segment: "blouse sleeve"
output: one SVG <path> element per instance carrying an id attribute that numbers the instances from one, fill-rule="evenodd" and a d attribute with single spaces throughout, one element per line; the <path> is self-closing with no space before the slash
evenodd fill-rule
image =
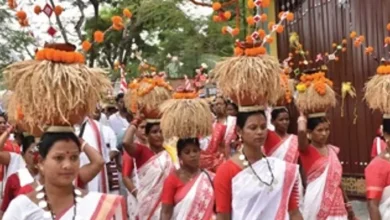
<path id="1" fill-rule="evenodd" d="M 220 166 L 217 171 L 214 180 L 214 185 L 216 201 L 216 205 L 217 213 L 222 213 L 227 214 L 231 213 L 232 205 L 231 207 L 232 195 L 232 177 L 229 173 L 229 167 L 227 162 L 226 162 Z"/>
<path id="2" fill-rule="evenodd" d="M 125 177 L 130 177 L 132 173 L 134 165 L 133 167 L 133 159 L 126 153 L 128 152 L 124 152 L 123 157 L 123 165 L 122 176 Z"/>
<path id="3" fill-rule="evenodd" d="M 366 190 L 366 195 L 367 199 L 375 199 L 380 200 L 382 196 L 383 191 L 386 186 L 386 181 L 388 177 L 388 175 L 389 169 L 383 169 L 388 166 L 389 166 L 388 162 L 380 158 L 376 158 L 378 159 L 375 159 L 369 164 L 365 170 Z"/>
<path id="4" fill-rule="evenodd" d="M 162 194 L 162 199 L 161 197 L 162 204 L 169 205 L 174 205 L 174 197 L 176 193 L 177 185 L 177 178 L 175 178 L 174 173 L 171 173 L 167 178 L 164 183 Z"/>

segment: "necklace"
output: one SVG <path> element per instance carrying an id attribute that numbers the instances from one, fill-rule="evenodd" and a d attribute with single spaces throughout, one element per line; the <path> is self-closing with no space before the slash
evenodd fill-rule
<path id="1" fill-rule="evenodd" d="M 243 147 L 240 151 L 239 160 L 241 160 L 244 166 L 247 167 L 249 166 L 252 172 L 255 176 L 260 182 L 261 184 L 260 183 L 261 187 L 263 184 L 269 187 L 271 187 L 271 191 L 273 189 L 272 185 L 275 184 L 277 184 L 277 180 L 275 178 L 270 164 L 267 158 L 263 153 L 262 156 L 266 161 L 269 173 L 271 177 L 271 180 L 268 182 L 265 181 L 261 179 L 261 178 L 253 168 L 251 163 L 249 162 L 247 157 L 243 151 Z"/>
<path id="2" fill-rule="evenodd" d="M 36 193 L 36 198 L 39 200 L 38 205 L 41 208 L 45 211 L 44 212 L 43 217 L 47 219 L 47 218 L 56 219 L 56 216 L 52 209 L 50 204 L 48 201 L 47 195 L 45 189 L 46 188 L 42 185 L 38 185 L 35 189 Z M 73 200 L 74 206 L 73 211 L 73 215 L 72 219 L 75 220 L 77 215 L 77 209 L 76 207 L 78 202 L 80 201 L 82 193 L 79 189 L 74 188 L 73 193 L 74 202 Z M 44 210 L 46 207 L 48 211 L 46 211 Z"/>

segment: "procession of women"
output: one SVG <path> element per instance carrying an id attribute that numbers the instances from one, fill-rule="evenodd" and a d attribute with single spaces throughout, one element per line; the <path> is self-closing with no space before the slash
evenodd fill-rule
<path id="1" fill-rule="evenodd" d="M 114 90 L 105 70 L 88 65 L 88 51 L 108 37 L 111 31 L 123 31 L 132 18 L 132 12 L 128 9 L 112 18 L 112 25 L 105 31 L 95 31 L 93 39 L 76 46 L 67 40 L 54 40 L 37 46 L 33 60 L 24 60 L 12 63 L 4 69 L 4 82 L 8 91 L 3 97 L 4 110 L 0 115 L 0 172 L 1 202 L 0 219 L 13 220 L 203 220 L 359 220 L 342 184 L 343 168 L 339 155 L 343 148 L 330 143 L 332 116 L 330 112 L 339 104 L 334 82 L 330 79 L 328 66 L 335 62 L 345 62 L 339 54 L 345 52 L 350 44 L 370 55 L 376 50 L 367 43 L 363 34 L 352 31 L 338 43 L 331 45 L 332 51 L 312 57 L 297 33 L 290 30 L 289 42 L 291 51 L 287 58 L 273 56 L 270 52 L 271 45 L 278 34 L 284 33 L 287 24 L 295 22 L 295 14 L 291 11 L 282 11 L 273 18 L 266 13 L 273 2 L 269 0 L 244 0 L 244 4 L 234 1 L 212 1 L 203 4 L 213 9 L 213 22 L 222 23 L 221 34 L 230 35 L 233 54 L 220 60 L 210 69 L 209 74 L 204 73 L 206 63 L 192 73 L 183 73 L 184 79 L 175 86 L 138 52 L 137 56 L 140 62 L 136 77 L 119 92 Z M 390 59 L 386 52 L 379 60 L 375 75 L 365 79 L 364 100 L 369 108 L 382 113 L 382 123 L 371 147 L 371 161 L 365 169 L 366 197 L 369 220 L 390 220 L 390 92 Z M 31 15 L 11 0 L 7 4 L 15 11 L 20 23 Z M 377 28 L 387 32 L 385 51 L 390 43 L 390 24 Z M 207 85 L 215 86 L 217 93 L 204 95 Z M 343 85 L 344 93 L 355 91 Z M 55 6 L 55 13 L 59 13 L 60 6 Z M 242 35 L 241 23 L 246 28 Z M 291 125 L 297 125 L 292 133 Z M 36 5 L 34 12 L 40 13 Z"/>

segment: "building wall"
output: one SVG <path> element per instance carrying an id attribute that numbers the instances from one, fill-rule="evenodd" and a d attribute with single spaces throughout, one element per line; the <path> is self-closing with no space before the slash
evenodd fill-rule
<path id="1" fill-rule="evenodd" d="M 374 59 L 365 55 L 363 47 L 357 48 L 353 46 L 353 42 L 349 39 L 349 35 L 352 30 L 365 36 L 367 44 L 374 47 L 377 53 L 384 54 L 383 38 L 390 33 L 385 28 L 390 19 L 390 0 L 350 0 L 349 5 L 339 5 L 345 1 L 333 0 L 306 0 L 301 2 L 299 7 L 295 9 L 295 22 L 287 25 L 284 33 L 278 37 L 278 55 L 281 60 L 287 57 L 289 52 L 289 33 L 297 32 L 305 48 L 310 51 L 310 55 L 314 60 L 318 53 L 333 52 L 332 43 L 340 43 L 344 38 L 348 40 L 347 52 L 340 54 L 340 61 L 329 64 L 328 76 L 334 83 L 334 88 L 338 95 L 338 106 L 329 112 L 329 116 L 331 123 L 331 130 L 330 143 L 342 148 L 339 157 L 343 164 L 344 173 L 351 174 L 363 174 L 365 168 L 370 160 L 370 152 L 373 139 L 381 121 L 381 115 L 377 112 L 373 112 L 368 108 L 363 100 L 363 91 L 364 83 L 374 74 L 378 64 Z M 341 83 L 349 81 L 355 86 L 357 93 L 357 98 L 353 99 L 348 96 L 345 100 L 345 106 L 341 110 Z M 282 7 L 286 8 L 296 2 L 292 0 L 278 0 L 276 6 L 276 12 L 280 11 Z M 293 118 L 292 122 L 296 121 L 297 111 L 291 106 Z M 353 123 L 355 116 L 355 108 L 356 106 L 357 119 L 356 124 Z M 292 126 L 293 131 L 296 127 L 295 122 Z M 343 110 L 345 117 L 340 117 Z"/>

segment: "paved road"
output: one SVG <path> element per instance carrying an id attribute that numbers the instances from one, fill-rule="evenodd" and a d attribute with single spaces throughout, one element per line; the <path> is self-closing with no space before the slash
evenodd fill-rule
<path id="1" fill-rule="evenodd" d="M 366 202 L 364 201 L 358 201 L 354 200 L 356 201 L 352 201 L 352 204 L 355 214 L 359 220 L 368 220 L 369 218 L 369 216 Z"/>

